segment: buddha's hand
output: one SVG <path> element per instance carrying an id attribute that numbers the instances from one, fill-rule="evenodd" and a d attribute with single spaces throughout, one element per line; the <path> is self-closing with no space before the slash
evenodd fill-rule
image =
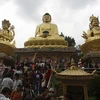
<path id="1" fill-rule="evenodd" d="M 49 36 L 52 36 L 48 34 L 44 34 L 39 37 L 41 37 L 45 38 Z"/>
<path id="2" fill-rule="evenodd" d="M 49 35 L 46 34 L 44 34 L 39 37 L 45 38 Z"/>
<path id="3" fill-rule="evenodd" d="M 83 31 L 82 37 L 85 39 L 88 39 L 87 33 Z"/>

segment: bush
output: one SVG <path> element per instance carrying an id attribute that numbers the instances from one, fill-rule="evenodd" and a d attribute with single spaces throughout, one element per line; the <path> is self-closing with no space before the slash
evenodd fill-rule
<path id="1" fill-rule="evenodd" d="M 94 100 L 100 100 L 100 76 L 96 75 L 98 76 L 93 77 L 95 78 L 91 80 L 88 85 L 88 92 L 89 96 L 93 96 L 97 98 Z"/>

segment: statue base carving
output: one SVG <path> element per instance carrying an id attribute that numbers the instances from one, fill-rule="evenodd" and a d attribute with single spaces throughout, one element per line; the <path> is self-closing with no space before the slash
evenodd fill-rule
<path id="1" fill-rule="evenodd" d="M 3 53 L 8 54 L 6 55 L 11 56 L 14 52 L 14 46 L 8 42 L 6 41 L 0 41 L 0 45 L 1 49 L 0 47 L 0 52 Z"/>
<path id="2" fill-rule="evenodd" d="M 47 48 L 51 47 L 50 48 L 52 47 L 55 48 L 64 48 L 68 47 L 68 42 L 64 40 L 58 39 L 34 39 L 32 40 L 26 41 L 24 44 L 25 48 L 34 48 L 32 47 L 39 48 L 43 48 L 43 47 Z"/>
<path id="3" fill-rule="evenodd" d="M 92 51 L 100 51 L 100 37 L 98 37 L 96 38 L 96 37 L 91 37 L 91 40 L 88 42 L 85 43 L 81 46 L 81 50 L 83 53 L 88 53 Z M 95 39 L 94 38 L 95 38 Z"/>

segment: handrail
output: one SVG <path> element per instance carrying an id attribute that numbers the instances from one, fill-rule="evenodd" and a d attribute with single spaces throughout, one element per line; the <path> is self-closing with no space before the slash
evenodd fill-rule
<path id="1" fill-rule="evenodd" d="M 87 72 L 91 73 L 95 70 L 97 71 L 94 73 L 100 74 L 100 68 L 88 68 L 82 67 L 81 69 Z"/>

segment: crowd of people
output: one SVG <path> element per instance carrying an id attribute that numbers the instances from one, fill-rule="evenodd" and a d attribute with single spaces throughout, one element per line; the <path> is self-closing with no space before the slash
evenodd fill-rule
<path id="1" fill-rule="evenodd" d="M 1 88 L 0 100 L 10 100 L 8 99 L 13 100 L 40 100 L 39 98 L 41 98 L 41 100 L 56 100 L 55 98 L 56 96 L 56 92 L 53 86 L 50 81 L 51 78 L 54 73 L 53 69 L 54 69 L 50 62 L 50 59 L 46 59 L 46 61 L 41 61 L 43 60 L 39 59 L 36 61 L 32 62 L 25 59 L 23 61 L 17 62 L 16 61 L 15 66 L 8 66 L 3 69 L 4 71 L 2 72 L 1 79 L 0 89 Z M 8 98 L 6 99 L 1 99 L 3 98 Z"/>

